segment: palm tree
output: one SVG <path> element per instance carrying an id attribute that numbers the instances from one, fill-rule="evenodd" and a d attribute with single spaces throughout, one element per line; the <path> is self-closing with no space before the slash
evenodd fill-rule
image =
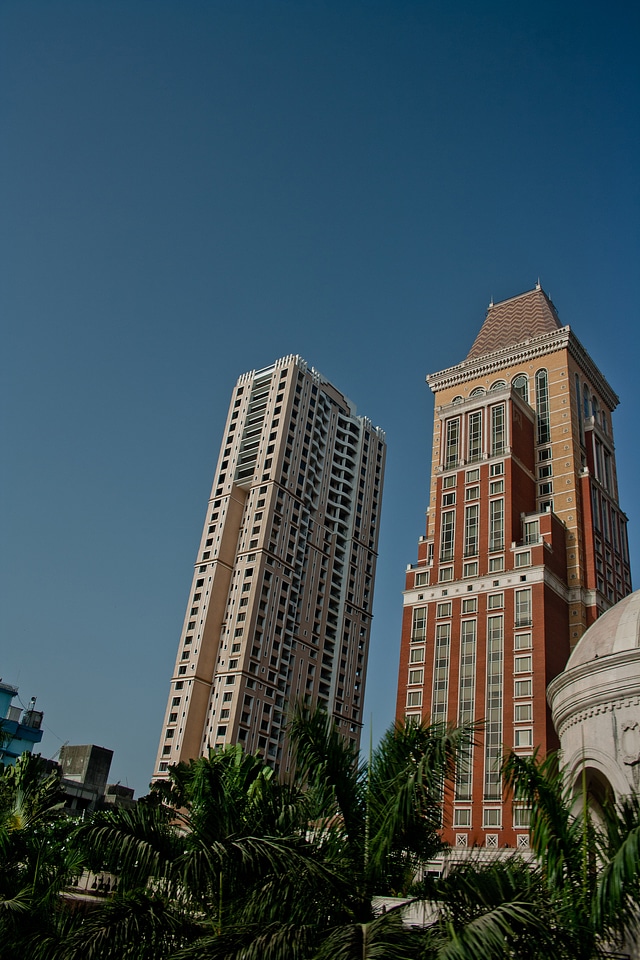
<path id="1" fill-rule="evenodd" d="M 506 758 L 503 768 L 505 780 L 515 799 L 526 803 L 531 811 L 530 844 L 540 867 L 559 933 L 566 942 L 567 955 L 580 960 L 596 956 L 607 943 L 627 934 L 637 932 L 640 913 L 640 798 L 636 793 L 616 802 L 612 799 L 605 801 L 596 819 L 591 813 L 586 788 L 577 802 L 564 771 L 560 768 L 557 754 L 551 754 L 541 760 L 536 757 L 521 757 L 513 754 Z"/>
<path id="2" fill-rule="evenodd" d="M 453 771 L 457 749 L 468 735 L 442 727 L 398 726 L 384 738 L 368 763 L 361 763 L 353 746 L 342 738 L 326 714 L 300 711 L 292 722 L 291 734 L 297 748 L 295 773 L 290 782 L 282 782 L 259 757 L 246 755 L 237 745 L 172 769 L 169 780 L 132 811 L 99 812 L 77 829 L 74 841 L 90 867 L 112 871 L 120 877 L 116 894 L 81 920 L 61 914 L 58 925 L 32 947 L 33 960 L 105 960 L 114 956 L 144 960 L 152 958 L 307 960 L 335 957 L 385 957 L 407 960 L 416 956 L 419 944 L 416 934 L 405 930 L 397 913 L 375 918 L 371 903 L 373 894 L 408 889 L 419 860 L 439 850 L 438 829 L 442 780 Z"/>
<path id="3" fill-rule="evenodd" d="M 24 957 L 26 941 L 45 933 L 54 919 L 59 903 L 59 892 L 80 869 L 80 861 L 68 842 L 75 824 L 62 814 L 63 803 L 58 772 L 47 774 L 45 763 L 37 756 L 23 754 L 14 764 L 0 770 L 0 857 L 3 865 L 0 871 L 0 937 L 3 958 Z"/>

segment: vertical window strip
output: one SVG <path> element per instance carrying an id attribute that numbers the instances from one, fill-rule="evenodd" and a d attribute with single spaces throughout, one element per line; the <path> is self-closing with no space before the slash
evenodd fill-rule
<path id="1" fill-rule="evenodd" d="M 549 405 L 548 374 L 546 369 L 537 370 L 535 377 L 536 383 L 536 403 L 538 444 L 541 444 L 550 442 L 550 420 Z"/>
<path id="2" fill-rule="evenodd" d="M 460 667 L 458 713 L 458 725 L 470 724 L 474 721 L 475 703 L 476 628 L 475 619 L 461 622 Z M 473 745 L 470 741 L 460 751 L 457 763 L 457 771 L 455 791 L 457 800 L 470 800 L 472 793 L 472 773 Z"/>
<path id="3" fill-rule="evenodd" d="M 490 501 L 490 525 L 489 548 L 490 552 L 504 549 L 504 499 Z"/>
<path id="4" fill-rule="evenodd" d="M 454 555 L 455 516 L 455 510 L 450 510 L 442 512 L 441 545 L 440 560 L 445 561 L 452 560 Z"/>
<path id="5" fill-rule="evenodd" d="M 505 449 L 505 408 L 504 403 L 491 408 L 491 456 L 498 456 L 503 454 Z"/>
<path id="6" fill-rule="evenodd" d="M 524 588 L 515 591 L 515 623 L 516 627 L 522 627 L 531 626 L 532 622 L 532 597 L 531 588 Z"/>
<path id="7" fill-rule="evenodd" d="M 432 722 L 445 722 L 447 718 L 447 709 L 451 627 L 449 623 L 437 624 L 436 631 L 432 709 Z"/>
<path id="8" fill-rule="evenodd" d="M 464 556 L 468 557 L 477 555 L 479 550 L 479 505 L 476 504 L 465 508 L 465 533 Z"/>
<path id="9" fill-rule="evenodd" d="M 413 609 L 413 614 L 412 632 L 411 639 L 413 642 L 420 641 L 424 641 L 426 637 L 426 607 L 421 607 Z"/>
<path id="10" fill-rule="evenodd" d="M 482 448 L 482 411 L 476 411 L 469 414 L 468 419 L 468 458 L 471 463 L 477 461 L 481 458 Z"/>
<path id="11" fill-rule="evenodd" d="M 580 441 L 582 445 L 584 445 L 585 439 L 583 418 L 581 414 L 581 393 L 580 380 L 577 372 L 575 375 L 575 389 L 578 418 Z"/>
<path id="12" fill-rule="evenodd" d="M 445 468 L 457 466 L 459 458 L 460 418 L 454 418 L 447 421 L 446 426 Z"/>
<path id="13" fill-rule="evenodd" d="M 503 616 L 492 616 L 487 618 L 487 665 L 486 698 L 485 749 L 485 772 L 484 795 L 485 799 L 502 799 L 502 787 L 500 769 L 502 750 L 503 665 L 504 641 Z"/>

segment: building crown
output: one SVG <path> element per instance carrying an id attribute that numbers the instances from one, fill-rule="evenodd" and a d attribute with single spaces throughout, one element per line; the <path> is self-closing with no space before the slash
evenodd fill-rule
<path id="1" fill-rule="evenodd" d="M 501 302 L 489 305 L 486 318 L 465 360 L 473 360 L 516 345 L 544 334 L 556 332 L 562 326 L 553 303 L 538 284 L 533 290 Z"/>

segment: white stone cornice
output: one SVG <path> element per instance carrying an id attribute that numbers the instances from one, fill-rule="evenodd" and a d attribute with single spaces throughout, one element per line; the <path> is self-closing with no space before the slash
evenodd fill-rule
<path id="1" fill-rule="evenodd" d="M 428 375 L 426 380 L 431 390 L 435 393 L 462 383 L 494 375 L 501 370 L 519 364 L 528 362 L 566 348 L 612 411 L 619 404 L 619 399 L 604 376 L 599 371 L 569 326 L 557 330 L 499 350 L 487 355 L 461 363 L 441 371 Z"/>
<path id="2" fill-rule="evenodd" d="M 542 335 L 473 360 L 463 362 L 439 372 L 428 375 L 426 381 L 434 393 L 458 384 L 488 376 L 520 362 L 524 362 L 567 348 L 570 336 L 570 329 L 568 326 L 555 331 Z"/>
<path id="3" fill-rule="evenodd" d="M 552 680 L 547 689 L 547 699 L 552 710 L 553 721 L 560 738 L 565 729 L 598 713 L 604 713 L 629 705 L 640 704 L 639 654 L 637 650 L 627 650 L 585 662 L 576 667 L 567 669 Z"/>

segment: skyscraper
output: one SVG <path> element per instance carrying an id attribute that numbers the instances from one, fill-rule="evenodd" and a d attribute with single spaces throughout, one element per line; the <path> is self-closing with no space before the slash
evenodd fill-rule
<path id="1" fill-rule="evenodd" d="M 239 742 L 252 752 L 259 751 L 275 769 L 287 770 L 289 759 L 286 731 L 288 712 L 295 702 L 320 703 L 334 717 L 344 735 L 359 744 L 371 618 L 385 455 L 384 432 L 357 415 L 353 403 L 298 356 L 288 356 L 265 368 L 240 377 L 233 392 L 194 571 L 168 702 L 154 775 L 164 777 L 169 765 L 203 755 L 210 747 Z"/>
<path id="2" fill-rule="evenodd" d="M 611 415 L 619 400 L 569 327 L 562 326 L 552 303 L 538 284 L 534 290 L 489 307 L 483 326 L 463 363 L 426 377 L 435 397 L 432 470 L 426 530 L 418 544 L 418 562 L 407 569 L 396 716 L 459 723 L 484 720 L 467 755 L 460 760 L 456 786 L 445 799 L 444 836 L 453 846 L 527 846 L 527 810 L 503 801 L 499 762 L 507 750 L 529 755 L 537 745 L 544 752 L 558 745 L 545 695 L 548 682 L 562 670 L 572 648 L 597 616 L 631 591 L 626 519 L 619 506 Z"/>

